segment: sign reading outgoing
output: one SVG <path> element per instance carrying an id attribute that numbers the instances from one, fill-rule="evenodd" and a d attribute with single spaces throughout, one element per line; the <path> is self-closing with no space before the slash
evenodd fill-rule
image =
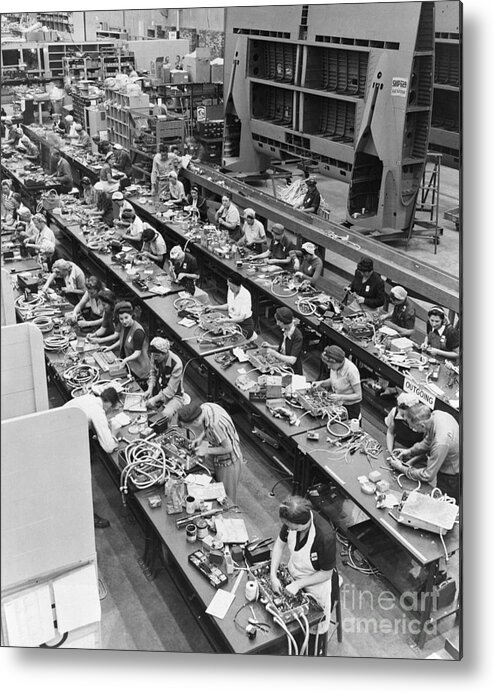
<path id="1" fill-rule="evenodd" d="M 408 79 L 401 78 L 397 77 L 393 77 L 392 79 L 391 96 L 399 96 L 404 97 L 407 95 L 408 85 Z"/>
<path id="2" fill-rule="evenodd" d="M 403 387 L 404 392 L 413 393 L 418 397 L 420 401 L 428 406 L 432 409 L 434 409 L 436 399 L 435 395 L 424 389 L 418 384 L 409 378 L 405 376 Z"/>

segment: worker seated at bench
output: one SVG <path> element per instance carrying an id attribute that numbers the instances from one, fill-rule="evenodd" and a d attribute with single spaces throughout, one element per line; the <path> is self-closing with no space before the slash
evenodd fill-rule
<path id="1" fill-rule="evenodd" d="M 256 217 L 255 211 L 250 208 L 244 209 L 243 217 L 245 220 L 242 229 L 242 234 L 236 243 L 240 247 L 244 247 L 256 255 L 267 250 L 268 243 L 264 226 Z"/>

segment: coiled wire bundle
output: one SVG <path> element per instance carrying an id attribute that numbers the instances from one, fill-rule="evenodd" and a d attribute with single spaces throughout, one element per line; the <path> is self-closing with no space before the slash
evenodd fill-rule
<path id="1" fill-rule="evenodd" d="M 54 326 L 53 320 L 48 316 L 42 315 L 38 315 L 32 319 L 32 323 L 39 328 L 42 333 L 46 333 L 51 331 Z"/>
<path id="2" fill-rule="evenodd" d="M 15 304 L 19 311 L 24 312 L 28 312 L 32 310 L 45 302 L 45 296 L 41 293 L 35 295 L 31 294 L 28 300 L 24 295 L 18 296 L 15 300 Z"/>
<path id="3" fill-rule="evenodd" d="M 199 342 L 208 342 L 217 343 L 221 346 L 224 341 L 228 339 L 232 345 L 239 342 L 243 339 L 244 334 L 240 325 L 233 323 L 217 323 L 211 322 L 208 330 L 205 326 L 199 325 L 194 329 L 194 334 Z"/>
<path id="4" fill-rule="evenodd" d="M 44 349 L 48 351 L 61 351 L 67 349 L 69 345 L 69 337 L 61 334 L 54 334 L 44 338 Z"/>
<path id="5" fill-rule="evenodd" d="M 185 471 L 183 465 L 172 459 L 167 459 L 164 450 L 160 445 L 148 440 L 133 440 L 124 450 L 125 465 L 120 476 L 120 489 L 122 497 L 128 493 L 129 479 L 138 490 L 146 489 L 155 485 L 162 485 L 169 477 L 181 478 L 185 477 Z"/>
<path id="6" fill-rule="evenodd" d="M 178 298 L 174 300 L 174 308 L 178 311 L 183 310 L 187 310 L 193 312 L 198 312 L 203 310 L 203 306 L 201 303 L 191 296 L 189 297 L 184 297 Z"/>
<path id="7" fill-rule="evenodd" d="M 273 294 L 278 297 L 290 297 L 296 295 L 298 292 L 298 285 L 295 281 L 291 273 L 287 272 L 283 272 L 275 276 L 271 281 L 270 289 Z"/>
<path id="8" fill-rule="evenodd" d="M 64 371 L 63 376 L 68 386 L 73 387 L 80 387 L 89 385 L 99 380 L 99 370 L 95 367 L 85 364 L 76 364 Z"/>

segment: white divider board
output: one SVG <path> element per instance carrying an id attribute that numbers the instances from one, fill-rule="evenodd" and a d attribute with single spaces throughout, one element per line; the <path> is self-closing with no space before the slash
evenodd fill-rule
<path id="1" fill-rule="evenodd" d="M 15 324 L 16 322 L 14 295 L 11 279 L 11 275 L 2 267 L 1 272 L 0 310 L 0 326 Z"/>
<path id="2" fill-rule="evenodd" d="M 96 560 L 90 465 L 90 456 L 87 419 L 83 412 L 77 409 L 58 408 L 9 420 L 2 421 L 1 459 L 1 584 L 3 593 L 26 585 L 34 580 L 39 582 L 65 570 Z"/>
<path id="3" fill-rule="evenodd" d="M 49 406 L 44 349 L 42 334 L 38 327 L 29 323 L 3 326 L 1 330 L 1 420 L 8 419 L 36 412 L 47 410 Z"/>

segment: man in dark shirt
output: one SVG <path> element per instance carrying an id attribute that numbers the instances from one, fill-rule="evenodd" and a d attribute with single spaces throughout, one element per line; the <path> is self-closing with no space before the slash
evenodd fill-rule
<path id="1" fill-rule="evenodd" d="M 271 229 L 272 236 L 269 247 L 266 251 L 261 253 L 256 256 L 257 259 L 266 258 L 267 264 L 288 265 L 293 263 L 293 260 L 289 253 L 295 250 L 295 246 L 288 238 L 285 233 L 285 229 L 281 224 L 275 223 Z"/>
<path id="2" fill-rule="evenodd" d="M 70 192 L 74 186 L 74 183 L 71 168 L 69 163 L 66 159 L 62 157 L 59 150 L 54 150 L 52 156 L 53 156 L 53 160 L 56 166 L 56 173 L 52 176 L 54 183 L 55 183 L 61 186 L 61 190 L 64 194 Z"/>
<path id="3" fill-rule="evenodd" d="M 170 272 L 172 279 L 181 285 L 189 294 L 194 295 L 196 289 L 195 282 L 199 279 L 198 266 L 197 262 L 191 253 L 185 251 L 178 245 L 171 248 L 170 253 Z"/>
<path id="4" fill-rule="evenodd" d="M 407 290 L 400 286 L 394 286 L 390 292 L 389 300 L 390 302 L 388 311 L 379 317 L 379 321 L 395 330 L 401 336 L 410 336 L 414 330 L 415 322 L 415 309 L 408 298 Z"/>
<path id="5" fill-rule="evenodd" d="M 307 191 L 301 203 L 295 206 L 295 207 L 307 212 L 317 214 L 320 205 L 321 197 L 317 185 L 317 180 L 313 177 L 306 178 Z"/>
<path id="6" fill-rule="evenodd" d="M 113 147 L 115 151 L 115 163 L 114 168 L 123 173 L 130 179 L 132 174 L 132 164 L 130 156 L 128 152 L 119 144 L 114 144 Z"/>
<path id="7" fill-rule="evenodd" d="M 363 307 L 376 308 L 383 306 L 385 301 L 385 291 L 384 282 L 380 275 L 374 271 L 372 258 L 364 257 L 358 263 L 356 272 L 351 284 L 345 290 L 350 293 L 353 293 L 357 303 Z"/>

